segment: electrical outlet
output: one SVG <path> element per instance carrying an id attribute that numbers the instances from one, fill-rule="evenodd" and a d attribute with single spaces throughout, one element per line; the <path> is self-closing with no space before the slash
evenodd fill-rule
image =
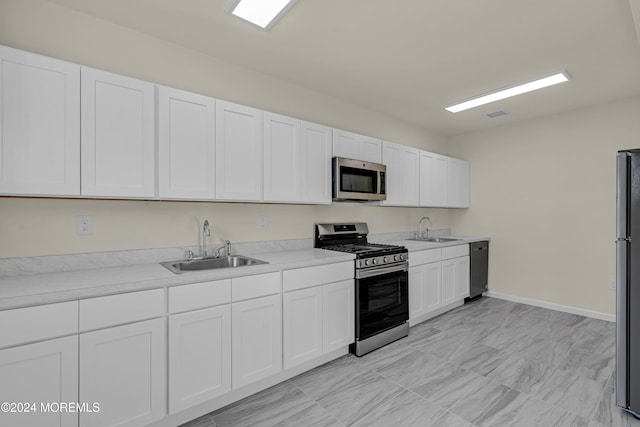
<path id="1" fill-rule="evenodd" d="M 608 289 L 612 291 L 615 291 L 616 289 L 616 283 L 615 279 L 610 279 L 608 283 Z"/>
<path id="2" fill-rule="evenodd" d="M 259 219 L 259 224 L 260 230 L 267 230 L 269 227 L 269 220 L 268 216 L 265 215 L 261 215 Z"/>
<path id="3" fill-rule="evenodd" d="M 77 235 L 92 235 L 92 217 L 88 215 L 78 215 L 76 218 L 76 231 Z"/>

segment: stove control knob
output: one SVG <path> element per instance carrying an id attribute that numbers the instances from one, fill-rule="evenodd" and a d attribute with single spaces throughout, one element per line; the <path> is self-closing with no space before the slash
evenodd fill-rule
<path id="1" fill-rule="evenodd" d="M 365 266 L 368 266 L 369 265 L 369 261 L 367 258 L 364 262 Z"/>
<path id="2" fill-rule="evenodd" d="M 373 265 L 377 264 L 377 260 L 374 258 L 373 260 L 372 258 L 372 263 Z"/>
<path id="3" fill-rule="evenodd" d="M 404 260 L 404 256 L 405 255 L 401 254 L 399 255 L 398 256 L 400 261 L 403 261 Z"/>
<path id="4" fill-rule="evenodd" d="M 400 255 L 394 255 L 393 260 L 396 261 L 400 260 Z"/>
<path id="5" fill-rule="evenodd" d="M 383 257 L 383 263 L 387 263 L 388 261 L 388 257 L 384 256 L 386 257 Z"/>

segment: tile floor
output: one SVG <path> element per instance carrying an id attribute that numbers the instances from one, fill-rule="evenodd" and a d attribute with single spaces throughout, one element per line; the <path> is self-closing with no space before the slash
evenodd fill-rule
<path id="1" fill-rule="evenodd" d="M 484 427 L 495 426 L 640 427 L 640 422 L 616 407 L 614 402 L 615 328 L 613 323 L 506 301 L 486 297 L 414 327 L 409 336 L 360 358 L 348 355 L 186 424 L 182 427 L 241 426 L 365 426 Z"/>

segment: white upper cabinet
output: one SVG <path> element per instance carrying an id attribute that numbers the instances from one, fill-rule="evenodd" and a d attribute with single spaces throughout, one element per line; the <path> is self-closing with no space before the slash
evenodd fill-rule
<path id="1" fill-rule="evenodd" d="M 211 200 L 215 198 L 215 99 L 200 95 L 166 87 L 158 87 L 158 169 L 159 198 Z"/>
<path id="2" fill-rule="evenodd" d="M 387 141 L 383 141 L 382 158 L 382 163 L 387 166 L 386 183 L 387 200 L 383 201 L 383 205 L 398 206 L 417 206 L 419 201 L 419 192 L 418 188 L 419 180 L 419 150 L 414 148 L 392 143 Z"/>
<path id="3" fill-rule="evenodd" d="M 447 157 L 424 151 L 420 151 L 420 198 L 419 202 L 420 206 L 443 207 L 447 207 Z"/>
<path id="4" fill-rule="evenodd" d="M 301 188 L 300 201 L 307 203 L 330 204 L 332 196 L 331 190 L 332 180 L 331 157 L 332 159 L 332 144 L 331 140 L 332 132 L 331 128 L 310 122 L 301 121 Z"/>
<path id="5" fill-rule="evenodd" d="M 0 193 L 34 195 L 80 195 L 80 67 L 74 64 L 6 47 L 0 45 Z"/>
<path id="6" fill-rule="evenodd" d="M 104 197 L 131 197 L 150 198 L 155 196 L 155 113 L 154 84 L 147 82 L 94 69 L 82 67 L 81 131 L 82 165 L 82 195 Z"/>
<path id="7" fill-rule="evenodd" d="M 448 177 L 447 181 L 448 195 L 448 207 L 463 208 L 469 207 L 469 162 L 464 160 L 449 158 L 447 172 Z"/>
<path id="8" fill-rule="evenodd" d="M 264 201 L 277 202 L 327 204 L 331 201 L 331 128 L 268 112 L 264 112 Z"/>
<path id="9" fill-rule="evenodd" d="M 300 120 L 264 111 L 264 200 L 278 202 L 294 202 L 300 200 L 301 168 L 301 129 Z"/>
<path id="10" fill-rule="evenodd" d="M 465 208 L 469 207 L 469 161 L 462 160 L 424 151 L 420 151 L 420 206 L 460 208 Z"/>
<path id="11" fill-rule="evenodd" d="M 216 199 L 221 200 L 254 201 L 262 201 L 263 165 L 263 158 L 262 111 L 252 108 L 219 100 L 216 103 L 216 179 Z"/>
<path id="12" fill-rule="evenodd" d="M 381 140 L 338 129 L 333 129 L 333 156 L 341 157 L 377 163 L 382 163 L 382 142 Z"/>

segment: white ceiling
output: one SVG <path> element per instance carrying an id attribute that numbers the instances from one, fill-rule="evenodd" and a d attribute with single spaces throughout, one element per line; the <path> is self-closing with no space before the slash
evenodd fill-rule
<path id="1" fill-rule="evenodd" d="M 270 31 L 265 32 L 225 13 L 229 0 L 49 0 L 57 3 L 276 77 L 447 135 L 457 134 L 640 94 L 640 49 L 632 15 L 638 0 L 299 0 Z M 496 89 L 550 74 L 563 68 L 573 76 L 571 82 L 455 114 L 444 111 L 443 106 Z M 510 114 L 491 119 L 486 114 L 503 109 Z"/>

